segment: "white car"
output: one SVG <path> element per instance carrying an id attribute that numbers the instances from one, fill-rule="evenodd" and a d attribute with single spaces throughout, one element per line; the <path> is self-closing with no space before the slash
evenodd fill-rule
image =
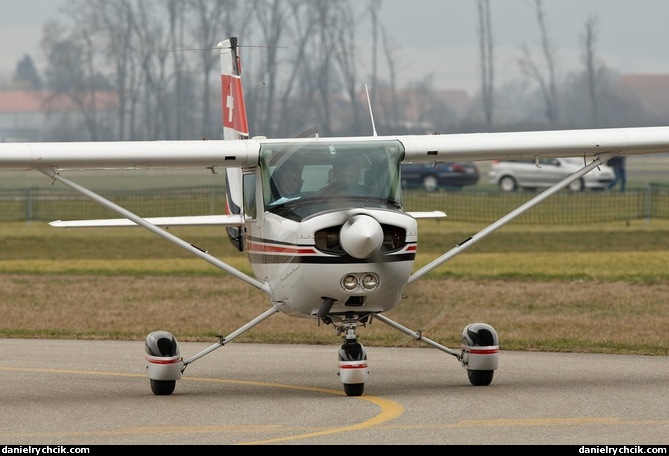
<path id="1" fill-rule="evenodd" d="M 545 158 L 538 161 L 532 160 L 502 160 L 493 162 L 488 173 L 489 183 L 498 186 L 503 192 L 510 192 L 519 189 L 534 190 L 541 187 L 549 187 L 557 183 L 584 166 L 584 160 L 580 158 Z M 599 190 L 605 189 L 614 177 L 613 169 L 605 165 L 601 165 L 591 171 L 581 178 L 571 183 L 567 188 L 571 191 L 578 192 L 586 189 Z"/>

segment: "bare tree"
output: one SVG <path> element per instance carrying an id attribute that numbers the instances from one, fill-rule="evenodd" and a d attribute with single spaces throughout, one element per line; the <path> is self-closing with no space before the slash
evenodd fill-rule
<path id="1" fill-rule="evenodd" d="M 355 134 L 359 132 L 361 128 L 360 115 L 360 106 L 358 96 L 357 96 L 361 88 L 358 84 L 357 65 L 356 35 L 357 23 L 349 3 L 343 2 L 337 12 L 337 37 L 334 42 L 335 54 L 335 60 L 337 64 L 342 81 L 343 91 L 346 95 L 351 111 L 351 116 L 344 116 L 343 119 L 348 119 L 347 125 L 343 125 L 347 134 Z M 373 81 L 376 75 L 372 75 Z M 379 3 L 378 0 L 374 3 Z"/>
<path id="2" fill-rule="evenodd" d="M 397 95 L 397 74 L 395 64 L 395 60 L 393 54 L 393 50 L 397 48 L 391 45 L 387 36 L 386 30 L 383 26 L 381 30 L 382 34 L 382 40 L 385 59 L 388 69 L 388 84 L 390 108 L 387 112 L 389 112 L 388 118 L 389 118 L 392 125 L 397 125 L 400 119 L 399 106 L 399 101 Z"/>
<path id="3" fill-rule="evenodd" d="M 372 87 L 377 87 L 378 69 L 378 43 L 379 39 L 378 37 L 380 29 L 378 22 L 378 14 L 382 4 L 382 0 L 369 0 L 369 4 L 367 10 L 371 20 L 372 40 L 372 49 L 371 58 L 372 66 L 371 83 Z M 373 103 L 374 99 L 372 94 L 371 98 Z"/>
<path id="4" fill-rule="evenodd" d="M 317 0 L 313 4 L 318 28 L 317 42 L 314 44 L 317 50 L 316 54 L 318 58 L 315 74 L 318 100 L 320 101 L 318 112 L 318 117 L 321 121 L 322 129 L 325 135 L 331 135 L 333 111 L 332 99 L 336 91 L 339 80 L 336 76 L 333 58 L 336 51 L 338 37 L 336 33 L 336 28 L 338 9 L 337 1 Z"/>
<path id="5" fill-rule="evenodd" d="M 480 60 L 481 72 L 481 89 L 483 109 L 486 125 L 489 129 L 492 125 L 494 109 L 494 42 L 492 34 L 492 27 L 489 0 L 478 0 L 479 35 Z"/>
<path id="6" fill-rule="evenodd" d="M 63 11 L 72 25 L 69 30 L 72 42 L 78 47 L 82 56 L 88 56 L 83 68 L 89 79 L 98 71 L 104 71 L 114 83 L 118 99 L 118 137 L 123 139 L 154 138 L 167 138 L 169 130 L 170 104 L 167 98 L 167 87 L 166 55 L 162 50 L 169 48 L 168 41 L 160 41 L 162 30 L 159 17 L 152 8 L 155 4 L 144 1 L 126 0 L 111 2 L 103 0 L 73 0 Z M 48 55 L 54 54 L 46 39 L 43 43 Z M 77 91 L 85 93 L 88 86 L 77 83 Z M 88 98 L 94 98 L 94 92 Z"/>
<path id="7" fill-rule="evenodd" d="M 288 52 L 285 60 L 286 66 L 281 68 L 286 72 L 287 76 L 281 88 L 279 99 L 280 103 L 277 127 L 276 131 L 284 136 L 304 135 L 319 129 L 314 125 L 309 125 L 309 116 L 305 115 L 310 104 L 304 102 L 305 113 L 299 113 L 294 109 L 296 101 L 304 95 L 305 89 L 299 82 L 299 75 L 308 72 L 309 67 L 307 55 L 310 41 L 316 28 L 316 23 L 310 18 L 309 5 L 302 0 L 290 0 L 288 15 L 292 18 L 289 36 L 289 48 L 293 52 Z"/>
<path id="8" fill-rule="evenodd" d="M 542 0 L 535 0 L 535 4 L 537 20 L 541 36 L 541 46 L 544 59 L 546 66 L 547 76 L 544 76 L 535 62 L 527 45 L 523 45 L 523 55 L 519 62 L 520 66 L 524 73 L 533 79 L 539 84 L 542 96 L 544 100 L 546 111 L 546 117 L 553 126 L 559 126 L 559 114 L 557 96 L 557 87 L 555 65 L 555 51 L 549 37 L 544 15 Z"/>
<path id="9" fill-rule="evenodd" d="M 18 63 L 13 76 L 12 81 L 19 86 L 34 90 L 41 90 L 43 87 L 43 82 L 32 59 L 29 55 L 24 55 Z"/>
<path id="10" fill-rule="evenodd" d="M 137 104 L 137 98 L 132 96 L 137 92 L 138 86 L 137 67 L 133 47 L 134 12 L 131 3 L 127 0 L 111 2 L 100 0 L 89 1 L 74 5 L 77 9 L 87 9 L 86 21 L 98 31 L 97 44 L 109 66 L 110 78 L 115 84 L 118 102 L 116 126 L 118 130 L 117 137 L 123 139 L 134 138 L 135 119 L 133 115 Z"/>
<path id="11" fill-rule="evenodd" d="M 198 50 L 201 70 L 204 78 L 202 90 L 202 116 L 201 134 L 203 138 L 209 138 L 214 136 L 216 122 L 213 119 L 213 112 L 221 112 L 220 102 L 216 104 L 216 111 L 212 106 L 212 91 L 213 85 L 211 81 L 212 75 L 216 73 L 218 62 L 218 54 L 207 50 L 206 46 L 213 46 L 223 38 L 222 33 L 233 34 L 234 24 L 238 24 L 244 21 L 246 16 L 236 14 L 240 9 L 235 1 L 228 0 L 211 2 L 206 0 L 190 0 L 190 5 L 195 18 L 192 28 L 192 35 Z M 220 114 L 218 115 L 218 126 L 220 132 Z"/>
<path id="12" fill-rule="evenodd" d="M 595 126 L 599 126 L 600 124 L 596 85 L 597 79 L 597 63 L 596 59 L 595 46 L 597 38 L 597 19 L 591 15 L 586 22 L 584 34 L 582 38 L 583 50 L 582 58 L 586 68 L 588 87 L 588 92 L 590 103 L 592 119 Z"/>
<path id="13" fill-rule="evenodd" d="M 95 42 L 93 31 L 89 28 L 66 29 L 56 22 L 52 22 L 45 27 L 50 40 L 43 39 L 42 44 L 49 61 L 49 68 L 47 72 L 48 85 L 52 92 L 52 98 L 54 102 L 65 99 L 77 107 L 83 120 L 84 126 L 73 126 L 74 128 L 85 129 L 89 139 L 94 141 L 101 140 L 98 119 L 98 110 L 101 106 L 98 98 L 101 91 L 109 88 L 100 72 L 97 71 Z M 75 16 L 81 11 L 72 11 Z"/>
<path id="14" fill-rule="evenodd" d="M 264 49 L 264 85 L 265 89 L 262 94 L 257 93 L 263 97 L 256 100 L 256 121 L 262 125 L 273 126 L 274 121 L 278 74 L 279 74 L 278 54 L 279 44 L 287 28 L 286 8 L 281 0 L 253 0 L 253 13 L 259 25 L 259 30 L 265 44 Z"/>
<path id="15" fill-rule="evenodd" d="M 166 41 L 167 48 L 161 52 L 168 52 L 172 60 L 171 70 L 172 74 L 168 79 L 172 79 L 171 95 L 166 98 L 170 115 L 166 115 L 165 123 L 171 138 L 178 138 L 186 136 L 186 126 L 192 132 L 192 116 L 195 107 L 191 81 L 186 61 L 182 52 L 175 52 L 185 46 L 185 38 L 186 10 L 189 3 L 179 0 L 168 0 L 165 6 L 167 10 L 168 27 Z"/>
<path id="16" fill-rule="evenodd" d="M 187 50 L 211 46 L 222 38 L 218 34 L 224 31 L 226 36 L 240 36 L 232 32 L 244 28 L 244 42 L 255 45 L 256 49 L 248 51 L 244 70 L 251 85 L 246 91 L 247 112 L 251 128 L 261 125 L 264 134 L 290 133 L 279 129 L 304 130 L 306 119 L 326 134 L 343 129 L 350 131 L 359 127 L 359 93 L 355 44 L 356 19 L 350 0 L 255 0 L 251 2 L 204 0 L 121 0 L 110 2 L 103 0 L 72 0 L 65 13 L 71 25 L 66 36 L 77 50 L 65 55 L 63 46 L 59 55 L 78 59 L 58 68 L 81 71 L 79 75 L 60 78 L 73 84 L 74 90 L 95 95 L 80 77 L 94 80 L 93 69 L 97 68 L 112 82 L 118 96 L 116 136 L 125 139 L 161 139 L 207 137 L 214 135 L 211 104 L 213 99 L 211 77 L 215 72 L 216 59 L 212 52 L 198 51 L 200 72 L 192 72 Z M 379 6 L 382 0 L 373 0 L 371 6 Z M 90 131 L 96 124 L 91 115 Z M 291 44 L 287 53 L 279 51 Z M 299 112 L 293 108 L 299 103 Z"/>

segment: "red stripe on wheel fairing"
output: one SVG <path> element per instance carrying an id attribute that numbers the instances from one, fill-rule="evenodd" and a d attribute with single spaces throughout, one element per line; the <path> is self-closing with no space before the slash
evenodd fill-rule
<path id="1" fill-rule="evenodd" d="M 488 347 L 480 348 L 476 347 L 472 347 L 464 345 L 460 347 L 471 354 L 490 355 L 499 353 L 499 348 L 497 347 L 491 347 L 493 348 Z"/>
<path id="2" fill-rule="evenodd" d="M 365 364 L 339 364 L 339 368 L 342 369 L 353 369 L 366 368 L 368 367 L 367 363 L 363 363 Z"/>
<path id="3" fill-rule="evenodd" d="M 147 361 L 153 364 L 166 365 L 179 363 L 182 359 L 179 357 L 175 357 L 169 358 L 157 357 L 147 356 L 145 357 Z"/>

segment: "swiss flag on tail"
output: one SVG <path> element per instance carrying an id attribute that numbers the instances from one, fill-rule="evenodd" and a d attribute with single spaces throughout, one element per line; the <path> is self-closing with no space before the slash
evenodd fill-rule
<path id="1" fill-rule="evenodd" d="M 234 75 L 222 74 L 222 91 L 223 127 L 235 130 L 239 135 L 248 136 L 249 132 L 243 94 L 241 77 Z"/>

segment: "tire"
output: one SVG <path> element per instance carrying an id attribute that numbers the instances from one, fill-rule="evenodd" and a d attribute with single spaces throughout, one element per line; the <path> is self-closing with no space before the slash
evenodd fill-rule
<path id="1" fill-rule="evenodd" d="M 154 395 L 170 395 L 174 392 L 176 384 L 176 380 L 164 381 L 150 379 L 151 388 Z"/>
<path id="2" fill-rule="evenodd" d="M 584 190 L 584 183 L 582 179 L 578 179 L 570 184 L 568 187 L 569 190 L 573 192 L 580 192 Z"/>
<path id="3" fill-rule="evenodd" d="M 364 383 L 357 383 L 353 384 L 344 384 L 344 390 L 346 395 L 350 397 L 355 397 L 362 396 L 362 395 L 364 391 Z"/>
<path id="4" fill-rule="evenodd" d="M 517 183 L 515 179 L 513 177 L 509 176 L 503 176 L 499 181 L 498 185 L 499 185 L 500 190 L 504 192 L 512 192 L 516 190 L 517 188 Z"/>
<path id="5" fill-rule="evenodd" d="M 423 177 L 423 186 L 426 192 L 427 192 L 431 193 L 436 191 L 438 187 L 438 182 L 436 177 L 431 175 L 430 175 Z"/>
<path id="6" fill-rule="evenodd" d="M 494 370 L 488 370 L 484 371 L 480 370 L 467 370 L 469 380 L 472 385 L 477 386 L 488 386 L 492 382 L 494 374 Z"/>

